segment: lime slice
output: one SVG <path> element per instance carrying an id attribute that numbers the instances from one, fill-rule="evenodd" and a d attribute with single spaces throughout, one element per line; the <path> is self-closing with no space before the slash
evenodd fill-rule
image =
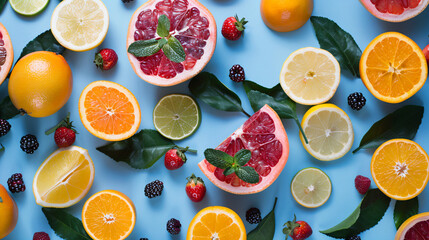
<path id="1" fill-rule="evenodd" d="M 330 198 L 332 188 L 330 178 L 322 170 L 315 168 L 305 168 L 300 171 L 296 174 L 292 180 L 291 185 L 291 191 L 294 198 L 299 204 L 305 207 L 310 208 L 316 208 L 321 206 Z"/>
<path id="2" fill-rule="evenodd" d="M 174 140 L 180 140 L 190 136 L 198 129 L 201 121 L 201 116 L 199 107 L 195 100 L 189 96 L 178 94 L 172 94 L 164 97 L 159 101 L 155 107 L 153 114 L 153 120 L 155 128 L 165 137 Z"/>
<path id="3" fill-rule="evenodd" d="M 50 0 L 9 0 L 10 4 L 13 9 L 13 10 L 22 15 L 27 16 L 33 16 L 38 14 L 42 12 L 48 4 Z"/>

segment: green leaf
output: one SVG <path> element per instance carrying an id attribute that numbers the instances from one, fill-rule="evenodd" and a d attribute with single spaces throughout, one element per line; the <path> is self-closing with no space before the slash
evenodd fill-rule
<path id="1" fill-rule="evenodd" d="M 403 222 L 404 222 L 409 218 L 417 214 L 419 209 L 419 204 L 418 197 L 409 200 L 403 201 L 396 201 L 394 211 L 394 220 L 396 228 L 396 229 L 400 229 L 399 228 Z"/>
<path id="2" fill-rule="evenodd" d="M 166 57 L 170 60 L 177 63 L 180 63 L 186 60 L 186 54 L 179 40 L 177 40 L 174 36 L 170 36 L 166 44 L 162 47 L 162 49 Z"/>
<path id="3" fill-rule="evenodd" d="M 249 166 L 241 166 L 243 167 L 236 168 L 236 170 L 235 172 L 238 178 L 248 183 L 254 184 L 259 182 L 259 175 L 253 167 Z"/>
<path id="4" fill-rule="evenodd" d="M 359 205 L 352 214 L 343 221 L 334 227 L 320 232 L 331 237 L 343 239 L 357 235 L 364 231 L 368 230 L 377 224 L 381 220 L 390 204 L 390 198 L 385 195 L 378 189 L 370 189 L 367 193 Z"/>
<path id="5" fill-rule="evenodd" d="M 241 149 L 235 154 L 234 158 L 236 163 L 240 166 L 244 166 L 251 158 L 251 151 L 247 149 Z"/>
<path id="6" fill-rule="evenodd" d="M 162 14 L 158 19 L 157 34 L 161 37 L 167 37 L 169 36 L 170 26 L 170 22 L 168 18 L 165 14 Z"/>
<path id="7" fill-rule="evenodd" d="M 62 54 L 65 50 L 65 49 L 55 38 L 52 33 L 50 29 L 49 29 L 36 37 L 36 38 L 29 42 L 24 48 L 18 60 L 30 53 L 38 51 L 47 51 L 54 52 L 58 54 Z"/>
<path id="8" fill-rule="evenodd" d="M 327 18 L 322 17 L 312 16 L 310 19 L 312 23 L 318 40 L 321 48 L 325 49 L 335 56 L 339 63 L 342 69 L 348 69 L 354 76 L 358 77 L 360 76 L 359 69 L 359 64 L 362 52 L 358 45 L 350 34 L 339 27 L 336 23 L 331 20 Z"/>
<path id="9" fill-rule="evenodd" d="M 204 154 L 207 161 L 211 164 L 221 169 L 226 169 L 232 166 L 233 162 L 234 162 L 233 157 L 226 153 L 222 151 L 214 149 L 209 148 L 204 151 Z"/>
<path id="10" fill-rule="evenodd" d="M 158 52 L 161 48 L 159 44 L 158 40 L 152 39 L 150 40 L 140 40 L 132 43 L 128 48 L 128 52 L 132 54 L 137 57 L 143 57 L 150 56 Z"/>
<path id="11" fill-rule="evenodd" d="M 6 96 L 0 103 L 0 119 L 6 119 L 4 120 L 10 119 L 14 117 L 19 114 L 20 114 L 20 111 L 15 107 L 11 101 L 9 96 Z"/>
<path id="12" fill-rule="evenodd" d="M 160 38 L 162 39 L 159 39 L 158 44 L 160 49 L 166 44 L 167 44 L 168 41 L 164 38 Z"/>
<path id="13" fill-rule="evenodd" d="M 240 97 L 228 88 L 221 82 L 220 82 L 216 76 L 207 72 L 203 72 L 192 78 L 188 86 L 192 94 L 205 103 L 216 109 L 224 111 L 233 112 L 242 112 L 250 117 L 250 115 L 245 112 L 242 107 Z"/>
<path id="14" fill-rule="evenodd" d="M 274 239 L 275 229 L 275 209 L 277 201 L 277 196 L 275 199 L 274 205 L 272 209 L 269 214 L 265 216 L 255 229 L 252 230 L 247 236 L 247 240 L 272 240 Z"/>
<path id="15" fill-rule="evenodd" d="M 169 150 L 176 146 L 172 141 L 164 137 L 155 130 L 148 129 L 144 129 L 130 138 L 125 140 L 110 143 L 104 146 L 98 147 L 97 150 L 105 154 L 118 162 L 125 162 L 134 168 L 141 169 L 145 169 L 149 168 L 161 158 Z"/>
<path id="16" fill-rule="evenodd" d="M 0 145 L 0 152 L 4 152 L 5 151 L 5 147 L 1 144 Z"/>
<path id="17" fill-rule="evenodd" d="M 423 118 L 424 110 L 424 106 L 407 105 L 391 113 L 385 117 L 374 124 L 363 137 L 358 148 L 353 151 L 353 154 L 362 149 L 376 148 L 388 140 L 397 138 L 401 138 L 412 139 L 415 137 Z"/>
<path id="18" fill-rule="evenodd" d="M 42 210 L 45 215 L 47 219 L 49 224 L 56 234 L 63 239 L 68 240 L 91 240 L 91 238 L 86 232 L 81 221 L 77 218 L 69 214 L 62 209 L 48 208 L 42 208 Z"/>
<path id="19" fill-rule="evenodd" d="M 0 14 L 3 9 L 7 1 L 8 0 L 0 0 Z"/>
<path id="20" fill-rule="evenodd" d="M 235 168 L 231 167 L 227 167 L 223 172 L 223 175 L 227 176 L 233 173 L 235 173 L 236 169 L 235 171 Z"/>

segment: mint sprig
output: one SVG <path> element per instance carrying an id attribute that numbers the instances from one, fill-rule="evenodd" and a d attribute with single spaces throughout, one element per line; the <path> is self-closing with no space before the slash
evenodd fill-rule
<path id="1" fill-rule="evenodd" d="M 259 182 L 259 175 L 253 167 L 249 166 L 244 166 L 251 158 L 251 152 L 246 149 L 242 149 L 232 156 L 222 151 L 210 148 L 205 150 L 204 154 L 207 161 L 214 166 L 224 170 L 223 175 L 227 176 L 234 173 L 236 174 L 238 178 L 248 183 L 254 184 Z"/>

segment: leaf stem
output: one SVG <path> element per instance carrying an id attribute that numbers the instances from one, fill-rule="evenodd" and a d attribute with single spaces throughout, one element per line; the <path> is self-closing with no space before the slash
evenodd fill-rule
<path id="1" fill-rule="evenodd" d="M 306 144 L 308 144 L 308 140 L 305 134 L 299 121 L 298 118 L 294 118 L 295 121 L 299 128 L 299 130 L 301 133 L 304 139 Z"/>
<path id="2" fill-rule="evenodd" d="M 250 119 L 251 115 L 247 113 L 244 109 L 240 110 L 248 117 L 249 117 Z"/>
<path id="3" fill-rule="evenodd" d="M 190 147 L 186 147 L 184 148 L 176 145 L 175 147 L 180 150 L 180 151 L 185 152 L 197 153 L 197 150 L 191 149 L 188 148 Z"/>
<path id="4" fill-rule="evenodd" d="M 67 122 L 70 117 L 70 113 L 69 111 L 66 117 L 67 118 L 62 119 L 58 124 L 51 128 L 46 131 L 45 130 L 45 135 L 49 135 L 55 132 L 57 128 L 59 128 L 63 123 Z"/>

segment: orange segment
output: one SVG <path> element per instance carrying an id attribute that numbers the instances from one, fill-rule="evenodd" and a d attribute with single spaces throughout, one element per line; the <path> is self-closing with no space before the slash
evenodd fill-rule
<path id="1" fill-rule="evenodd" d="M 427 78 L 428 70 L 424 54 L 416 43 L 405 35 L 395 32 L 389 32 L 380 35 L 369 44 L 362 55 L 360 63 L 360 72 L 362 80 L 368 89 L 376 98 L 389 103 L 399 103 L 413 96 L 424 84 Z"/>
<path id="2" fill-rule="evenodd" d="M 135 209 L 134 205 L 130 199 L 122 193 L 114 190 L 106 190 L 97 193 L 90 197 L 85 204 L 82 211 L 82 222 L 87 233 L 95 240 L 121 240 L 127 238 L 132 231 L 135 225 L 136 217 Z"/>
<path id="3" fill-rule="evenodd" d="M 88 85 L 83 91 L 79 101 L 79 110 L 81 119 L 86 129 L 94 135 L 102 139 L 110 141 L 117 141 L 129 138 L 137 131 L 140 124 L 141 116 L 139 105 L 134 95 L 126 88 L 116 83 L 105 81 L 97 81 Z"/>
<path id="4" fill-rule="evenodd" d="M 406 200 L 411 199 L 420 194 L 428 183 L 429 175 L 429 160 L 428 156 L 422 147 L 416 143 L 412 141 L 404 139 L 393 139 L 381 145 L 375 152 L 372 158 L 371 167 L 372 176 L 375 182 L 382 192 L 388 196 L 397 200 Z"/>

